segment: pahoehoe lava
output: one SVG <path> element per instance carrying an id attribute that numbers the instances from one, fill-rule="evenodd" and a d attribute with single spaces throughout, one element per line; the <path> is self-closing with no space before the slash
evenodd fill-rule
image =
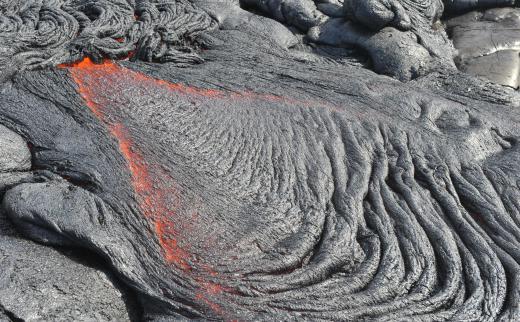
<path id="1" fill-rule="evenodd" d="M 445 10 L 453 14 L 490 7 L 487 1 L 393 0 L 297 1 L 293 0 L 247 1 L 60 0 L 0 1 L 0 184 L 1 210 L 24 236 L 45 245 L 87 250 L 99 255 L 110 270 L 137 295 L 144 320 L 307 321 L 520 321 L 520 99 L 517 91 L 457 71 L 453 59 L 455 51 L 439 20 Z M 4 307 L 0 297 L 0 311 L 16 317 Z M 492 5 L 513 5 L 510 0 Z"/>

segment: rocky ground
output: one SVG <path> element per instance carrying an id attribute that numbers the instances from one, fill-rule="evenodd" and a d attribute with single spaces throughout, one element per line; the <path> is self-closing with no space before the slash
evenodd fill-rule
<path id="1" fill-rule="evenodd" d="M 137 321 L 140 315 L 135 295 L 110 272 L 106 270 L 102 260 L 94 254 L 79 249 L 61 248 L 55 249 L 32 242 L 23 237 L 1 211 L 0 216 L 0 296 L 0 321 Z M 3 193 L 9 183 L 28 176 L 31 169 L 31 154 L 24 140 L 19 136 L 0 125 L 0 144 L 3 148 L 0 157 L 0 173 L 3 185 L 0 189 Z"/>
<path id="2" fill-rule="evenodd" d="M 464 1 L 445 2 L 451 18 L 439 21 L 443 7 L 441 1 L 350 1 L 347 6 L 337 1 L 124 1 L 0 1 L 0 198 L 0 321 L 242 320 L 513 321 L 520 320 L 520 174 L 518 70 L 515 31 L 518 18 L 516 9 L 488 9 L 486 2 L 469 9 Z M 477 10 L 461 15 L 461 10 Z"/>

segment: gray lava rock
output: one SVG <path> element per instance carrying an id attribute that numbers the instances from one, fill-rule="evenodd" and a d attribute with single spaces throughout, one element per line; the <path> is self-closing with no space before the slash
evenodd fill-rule
<path id="1" fill-rule="evenodd" d="M 53 1 L 2 1 L 2 25 L 0 66 L 24 66 L 0 77 L 0 123 L 14 130 L 32 147 L 32 169 L 11 171 L 0 177 L 3 194 L 1 208 L 17 229 L 1 228 L 2 264 L 0 306 L 8 318 L 75 319 L 131 319 L 131 307 L 100 270 L 90 269 L 85 260 L 93 254 L 138 297 L 143 319 L 162 321 L 211 320 L 281 321 L 520 321 L 520 93 L 452 69 L 453 48 L 439 24 L 440 2 L 435 0 L 352 1 L 359 22 L 323 17 L 313 1 L 252 1 L 249 13 L 237 1 L 199 2 L 146 0 Z M 372 57 L 376 69 L 394 77 L 383 76 L 350 61 L 319 55 L 322 44 L 332 47 L 361 47 Z M 18 239 L 17 231 L 30 240 L 71 250 L 63 258 L 56 250 Z M 371 17 L 379 18 L 374 29 L 366 27 Z M 71 262 L 75 251 L 80 263 Z M 136 55 L 123 60 L 134 49 Z"/>
<path id="2" fill-rule="evenodd" d="M 23 171 L 31 169 L 31 154 L 27 145 L 23 138 L 4 126 L 0 125 L 0 146 L 2 147 L 0 150 L 0 172 L 17 171 Z"/>
<path id="3" fill-rule="evenodd" d="M 407 31 L 400 31 L 391 27 L 384 28 L 378 32 L 368 32 L 351 22 L 340 19 L 331 19 L 321 26 L 311 29 L 309 33 L 309 38 L 318 43 L 336 46 L 340 46 L 355 45 L 365 50 L 369 55 L 372 60 L 372 69 L 378 73 L 388 75 L 403 81 L 405 81 L 416 78 L 427 73 L 431 66 L 431 62 L 433 59 L 427 49 L 417 43 L 417 37 L 413 32 Z"/>
<path id="4" fill-rule="evenodd" d="M 479 8 L 483 9 L 487 8 L 498 7 L 510 6 L 514 6 L 518 4 L 517 0 L 444 0 L 446 11 L 453 13 L 456 12 L 465 12 Z"/>
<path id="5" fill-rule="evenodd" d="M 64 250 L 60 251 L 22 239 L 0 209 L 0 321 L 128 321 L 137 319 L 138 307 L 127 288 L 117 281 L 112 274 L 101 269 L 100 260 L 84 252 L 80 253 L 76 250 Z M 31 170 L 31 155 L 27 142 L 20 136 L 4 126 L 0 125 L 0 198 L 6 190 L 24 180 L 34 180 L 34 174 Z"/>
<path id="6" fill-rule="evenodd" d="M 10 226 L 5 217 L 0 215 L 0 283 L 0 312 L 10 312 L 6 316 L 8 322 L 13 318 L 28 321 L 129 321 L 137 319 L 138 306 L 127 292 L 126 288 L 116 281 L 112 274 L 100 270 L 98 262 L 95 267 L 90 264 L 94 258 L 87 253 L 74 250 L 64 250 L 60 251 L 26 240 L 21 239 Z"/>

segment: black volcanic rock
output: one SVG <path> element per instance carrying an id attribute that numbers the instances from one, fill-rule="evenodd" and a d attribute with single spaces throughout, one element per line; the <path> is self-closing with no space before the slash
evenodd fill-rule
<path id="1" fill-rule="evenodd" d="M 123 321 L 136 320 L 139 314 L 134 299 L 128 289 L 115 279 L 112 273 L 106 271 L 101 261 L 91 254 L 77 249 L 59 251 L 23 239 L 0 210 L 0 284 L 0 321 L 72 321 Z M 5 127 L 0 125 L 0 140 L 2 148 L 0 155 L 0 175 L 1 181 L 0 192 L 13 184 L 32 177 L 31 168 L 31 155 L 27 144 L 21 137 Z"/>
<path id="2" fill-rule="evenodd" d="M 325 15 L 313 1 L 116 1 L 75 0 L 2 3 L 1 51 L 0 120 L 4 149 L 0 150 L 2 210 L 10 222 L 0 222 L 0 254 L 6 254 L 0 281 L 9 286 L 0 289 L 0 312 L 10 319 L 131 319 L 149 320 L 344 321 L 361 320 L 396 321 L 515 321 L 520 319 L 520 219 L 519 92 L 455 70 L 454 49 L 438 20 L 441 6 L 437 1 L 374 1 L 375 8 L 401 5 L 411 23 L 389 20 L 384 10 L 381 24 L 369 29 L 358 11 L 354 22 Z M 19 234 L 40 244 L 20 239 Z"/>
<path id="3" fill-rule="evenodd" d="M 43 320 L 50 321 L 122 321 L 137 320 L 136 308 L 127 307 L 126 302 L 135 305 L 131 300 L 125 298 L 119 287 L 126 291 L 121 285 L 114 285 L 114 277 L 110 274 L 88 264 L 88 255 L 83 253 L 87 260 L 76 262 L 72 258 L 48 247 L 15 237 L 0 236 L 0 261 L 2 268 L 0 275 L 0 307 L 11 320 L 19 319 L 27 321 Z"/>

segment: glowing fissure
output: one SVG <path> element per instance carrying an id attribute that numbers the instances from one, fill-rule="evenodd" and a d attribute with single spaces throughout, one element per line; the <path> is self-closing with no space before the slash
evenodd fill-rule
<path id="1" fill-rule="evenodd" d="M 307 106 L 314 106 L 318 105 L 336 110 L 338 107 L 329 102 L 321 101 L 299 99 L 279 96 L 272 94 L 257 93 L 252 91 L 243 91 L 231 92 L 212 89 L 201 88 L 177 83 L 173 83 L 163 80 L 154 78 L 132 70 L 119 65 L 110 60 L 106 60 L 99 64 L 94 63 L 90 58 L 86 57 L 81 61 L 71 64 L 62 64 L 57 67 L 81 71 L 85 74 L 101 72 L 105 75 L 124 74 L 131 77 L 136 81 L 142 81 L 154 86 L 169 90 L 172 90 L 180 94 L 201 96 L 209 98 L 228 98 L 232 100 L 239 99 L 246 99 L 273 102 L 277 102 Z M 90 94 L 88 89 L 82 89 L 88 93 L 83 93 L 81 88 L 80 91 L 81 95 Z M 134 53 L 130 51 L 128 58 L 132 57 Z M 73 75 L 76 82 L 79 80 Z M 97 111 L 92 111 L 97 115 Z M 100 108 L 96 106 L 94 109 Z"/>
<path id="2" fill-rule="evenodd" d="M 172 198 L 178 200 L 176 191 L 171 188 L 163 189 L 151 173 L 162 171 L 147 163 L 143 154 L 135 145 L 128 130 L 123 123 L 110 121 L 108 117 L 109 111 L 105 111 L 105 107 L 96 91 L 100 89 L 91 84 L 98 84 L 105 89 L 106 85 L 113 81 L 117 81 L 117 75 L 130 75 L 133 81 L 145 86 L 158 86 L 177 91 L 190 95 L 199 95 L 210 97 L 221 95 L 219 91 L 194 88 L 154 79 L 122 67 L 110 61 L 106 61 L 101 64 L 94 64 L 88 57 L 75 64 L 58 66 L 68 69 L 88 107 L 95 116 L 106 125 L 109 131 L 118 143 L 119 149 L 126 161 L 131 175 L 132 185 L 142 213 L 152 223 L 159 242 L 164 254 L 165 261 L 190 275 L 196 267 L 198 273 L 202 272 L 212 277 L 219 275 L 211 266 L 197 261 L 193 254 L 179 245 L 175 223 L 175 207 L 170 206 Z M 199 289 L 195 296 L 195 300 L 203 303 L 216 313 L 222 316 L 226 316 L 221 307 L 209 299 L 224 292 L 230 292 L 234 291 L 213 282 L 209 282 L 201 276 L 193 274 L 192 278 L 198 283 Z"/>

